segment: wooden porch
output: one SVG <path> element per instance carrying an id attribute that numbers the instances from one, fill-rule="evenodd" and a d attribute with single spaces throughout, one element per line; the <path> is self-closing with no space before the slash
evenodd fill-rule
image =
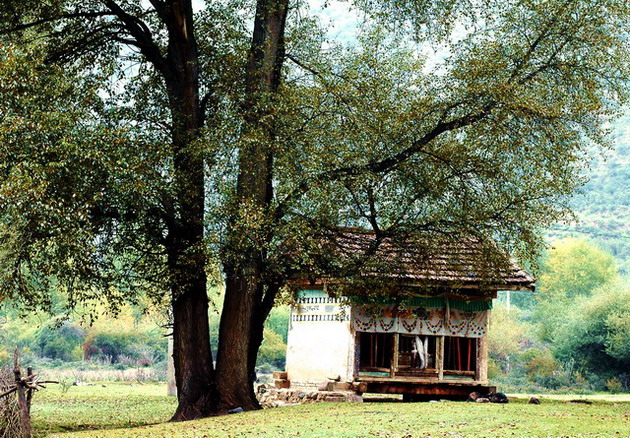
<path id="1" fill-rule="evenodd" d="M 362 392 L 388 394 L 401 394 L 409 396 L 414 400 L 424 400 L 435 399 L 436 397 L 455 400 L 466 400 L 471 392 L 477 392 L 483 395 L 486 395 L 492 392 L 496 392 L 496 386 L 488 386 L 487 382 L 479 381 L 469 378 L 446 379 L 424 378 L 399 376 L 391 377 L 362 375 L 360 373 L 355 380 L 357 388 Z"/>

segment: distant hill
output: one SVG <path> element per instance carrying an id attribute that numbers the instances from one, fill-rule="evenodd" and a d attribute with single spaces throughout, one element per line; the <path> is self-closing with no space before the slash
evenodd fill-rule
<path id="1" fill-rule="evenodd" d="M 555 226 L 550 233 L 552 237 L 562 237 L 570 235 L 590 237 L 604 249 L 609 251 L 620 260 L 620 268 L 624 274 L 630 274 L 630 107 L 624 115 L 613 124 L 614 149 L 596 155 L 593 162 L 591 171 L 587 174 L 589 181 L 575 197 L 572 204 L 581 222 L 573 226 Z"/>

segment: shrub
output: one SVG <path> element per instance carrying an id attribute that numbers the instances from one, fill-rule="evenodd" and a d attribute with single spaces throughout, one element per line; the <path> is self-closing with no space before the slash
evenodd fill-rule
<path id="1" fill-rule="evenodd" d="M 496 360 L 491 357 L 490 357 L 488 361 L 488 378 L 492 379 L 497 377 L 501 375 L 502 373 L 501 367 L 498 365 Z"/>
<path id="2" fill-rule="evenodd" d="M 265 328 L 264 331 L 264 339 L 259 350 L 257 361 L 260 364 L 266 363 L 272 365 L 277 370 L 284 369 L 286 354 L 286 345 L 282 340 L 281 335 L 269 329 Z"/>
<path id="3" fill-rule="evenodd" d="M 622 383 L 620 379 L 616 377 L 612 377 L 606 381 L 606 387 L 611 394 L 616 394 L 622 392 L 623 388 L 623 387 Z"/>
<path id="4" fill-rule="evenodd" d="M 630 322 L 630 280 L 622 279 L 607 284 L 594 292 L 592 297 L 578 300 L 573 306 L 571 315 L 557 332 L 555 339 L 554 354 L 561 360 L 574 360 L 580 369 L 592 374 L 600 375 L 606 379 L 624 373 L 630 366 Z"/>
<path id="5" fill-rule="evenodd" d="M 558 371 L 560 367 L 550 351 L 545 349 L 543 350 L 534 347 L 527 350 L 523 355 L 524 365 L 528 378 L 532 381 L 536 382 L 542 379 L 548 378 Z"/>
<path id="6" fill-rule="evenodd" d="M 167 350 L 167 340 L 156 330 L 144 332 L 138 329 L 120 331 L 109 329 L 100 331 L 95 329 L 87 336 L 83 346 L 84 355 L 86 359 L 102 361 L 130 366 L 150 366 L 165 359 Z"/>
<path id="7" fill-rule="evenodd" d="M 37 333 L 35 341 L 37 345 L 38 353 L 40 357 L 47 357 L 55 360 L 64 361 L 81 360 L 81 351 L 77 348 L 82 344 L 85 337 L 85 332 L 80 326 L 69 323 L 66 323 L 58 328 L 49 325 L 41 328 Z"/>
<path id="8" fill-rule="evenodd" d="M 84 355 L 86 359 L 94 359 L 105 360 L 109 362 L 115 361 L 118 357 L 130 354 L 130 347 L 134 340 L 133 334 L 118 332 L 101 332 L 99 333 L 91 333 L 86 339 L 83 345 Z"/>

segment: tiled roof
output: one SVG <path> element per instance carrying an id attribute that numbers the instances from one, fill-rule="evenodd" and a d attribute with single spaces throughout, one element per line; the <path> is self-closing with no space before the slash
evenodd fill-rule
<path id="1" fill-rule="evenodd" d="M 535 290 L 535 280 L 531 275 L 493 245 L 483 245 L 479 240 L 471 239 L 452 241 L 422 241 L 400 238 L 395 239 L 385 238 L 377 244 L 375 233 L 354 229 L 342 229 L 330 236 L 327 247 L 339 259 L 349 262 L 355 261 L 360 265 L 357 269 L 361 277 L 371 277 L 390 278 L 402 283 L 434 287 L 463 288 L 481 288 L 493 290 Z"/>

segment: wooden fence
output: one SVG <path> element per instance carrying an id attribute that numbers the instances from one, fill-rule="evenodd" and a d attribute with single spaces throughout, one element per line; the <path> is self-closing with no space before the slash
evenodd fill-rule
<path id="1" fill-rule="evenodd" d="M 18 353 L 16 349 L 14 356 L 14 361 L 13 370 L 5 369 L 0 370 L 0 438 L 31 438 L 31 431 L 30 410 L 33 393 L 41 388 L 45 388 L 44 384 L 49 383 L 59 383 L 54 381 L 41 381 L 38 376 L 34 374 L 32 368 L 27 368 L 25 377 L 23 374 L 18 362 Z"/>

